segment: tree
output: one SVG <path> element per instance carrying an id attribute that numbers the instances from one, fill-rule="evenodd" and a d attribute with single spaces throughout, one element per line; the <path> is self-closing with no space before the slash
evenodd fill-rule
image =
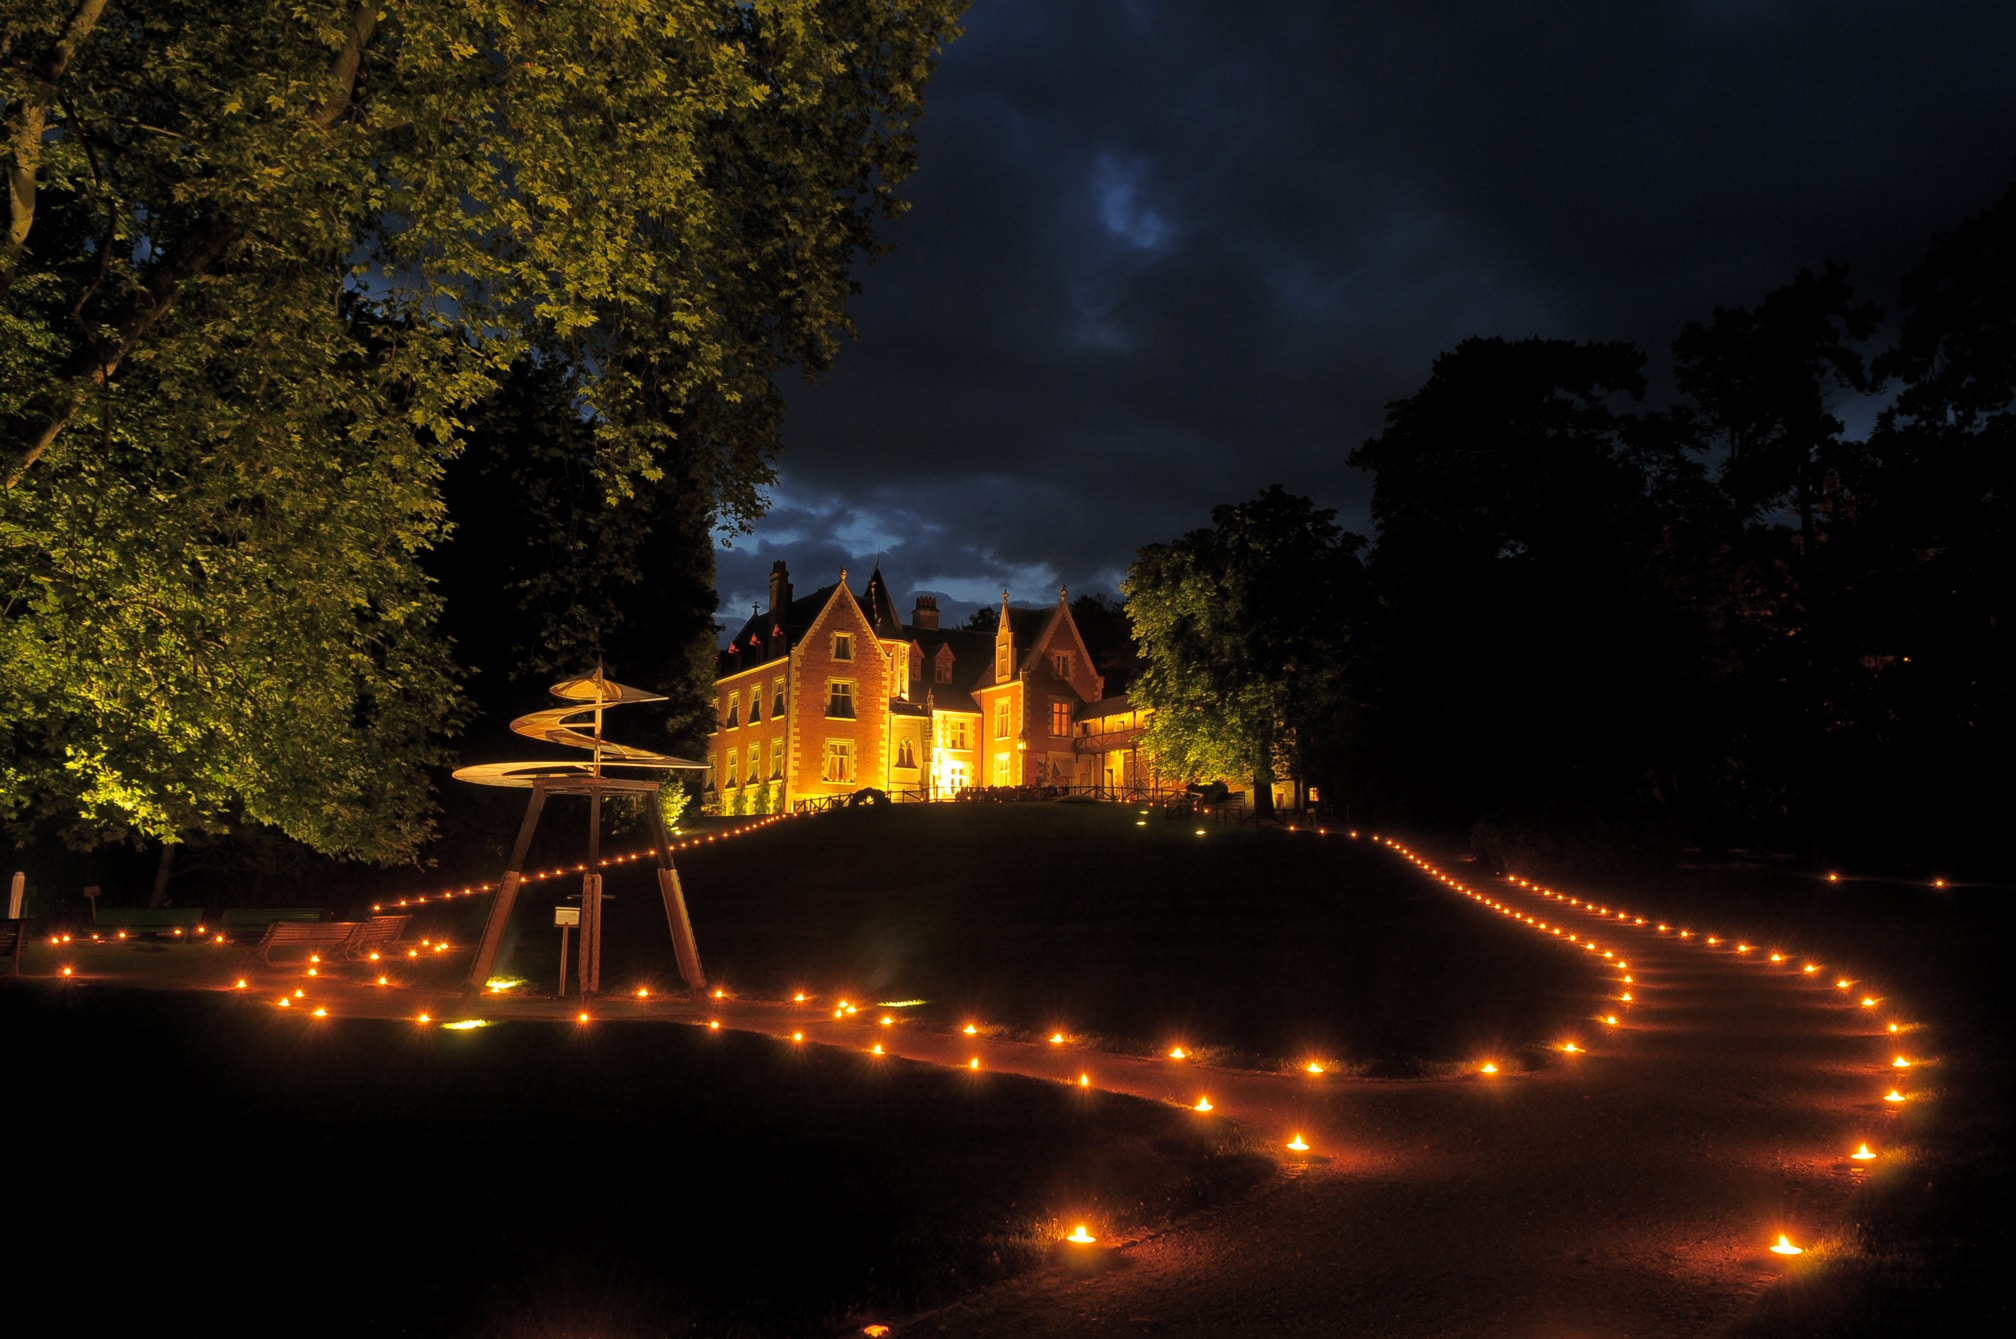
<path id="1" fill-rule="evenodd" d="M 1833 414 L 1833 395 L 1873 389 L 1862 356 L 1853 344 L 1871 337 L 1881 311 L 1856 299 L 1844 266 L 1827 265 L 1819 275 L 1803 269 L 1791 284 L 1768 294 L 1756 308 L 1716 308 L 1709 324 L 1689 323 L 1675 341 L 1676 383 L 1700 411 L 1703 424 L 1725 448 L 1721 473 L 1723 487 L 1740 508 L 1754 517 L 1790 504 L 1798 514 L 1802 557 L 1810 558 L 1816 537 L 1815 512 L 1826 472 L 1839 455 L 1842 421 Z"/>
<path id="2" fill-rule="evenodd" d="M 843 304 L 911 165 L 923 84 L 964 0 L 668 0 L 649 10 L 588 0 L 428 0 L 400 7 L 174 0 L 129 11 L 94 0 L 17 0 L 0 35 L 0 168 L 9 190 L 0 248 L 0 670 L 6 813 L 169 838 L 242 819 L 271 823 L 327 851 L 406 856 L 427 827 L 423 770 L 458 711 L 419 555 L 444 533 L 439 483 L 471 408 L 522 358 L 564 363 L 582 423 L 583 472 L 612 508 L 661 485 L 690 497 L 712 524 L 743 525 L 760 513 L 777 441 L 777 372 L 823 370 L 849 328 Z"/>
<path id="3" fill-rule="evenodd" d="M 1353 453 L 1352 464 L 1374 471 L 1375 544 L 1368 570 L 1378 606 L 1368 628 L 1380 772 L 1417 812 L 1467 820 L 1507 796 L 1544 790 L 1608 795 L 1638 790 L 1659 753 L 1660 723 L 1676 706 L 1671 676 L 1687 667 L 1686 638 L 1662 606 L 1652 564 L 1663 529 L 1652 495 L 1682 487 L 1689 469 L 1682 438 L 1648 431 L 1616 404 L 1644 393 L 1643 355 L 1629 345 L 1471 338 L 1437 359 L 1423 388 L 1388 408 L 1385 430 Z"/>
<path id="4" fill-rule="evenodd" d="M 1142 665 L 1130 695 L 1155 711 L 1145 739 L 1160 771 L 1184 777 L 1252 776 L 1255 811 L 1270 814 L 1277 762 L 1285 762 L 1298 780 L 1312 740 L 1338 695 L 1361 583 L 1355 553 L 1362 541 L 1335 526 L 1335 513 L 1274 485 L 1251 501 L 1214 508 L 1212 527 L 1141 549 L 1122 586 Z"/>

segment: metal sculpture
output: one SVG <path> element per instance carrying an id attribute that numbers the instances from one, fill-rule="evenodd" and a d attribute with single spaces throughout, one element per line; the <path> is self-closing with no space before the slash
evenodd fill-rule
<path id="1" fill-rule="evenodd" d="M 603 713 L 610 707 L 665 700 L 662 696 L 606 679 L 598 666 L 594 675 L 554 684 L 550 693 L 570 705 L 529 713 L 510 722 L 512 731 L 536 740 L 589 751 L 590 758 L 478 764 L 456 770 L 454 778 L 475 784 L 530 789 L 532 794 L 505 873 L 476 951 L 467 985 L 471 992 L 480 992 L 489 980 L 523 876 L 523 866 L 548 795 L 586 795 L 589 801 L 588 856 L 583 884 L 577 981 L 584 997 L 600 992 L 602 901 L 599 849 L 602 798 L 606 793 L 646 797 L 658 860 L 657 875 L 681 977 L 697 999 L 705 990 L 705 979 L 657 795 L 663 778 L 609 775 L 608 768 L 648 771 L 704 770 L 704 765 L 646 749 L 609 742 L 602 737 Z"/>

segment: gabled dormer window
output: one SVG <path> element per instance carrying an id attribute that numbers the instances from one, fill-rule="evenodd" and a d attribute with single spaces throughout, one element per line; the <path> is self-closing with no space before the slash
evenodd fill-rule
<path id="1" fill-rule="evenodd" d="M 832 638 L 832 659 L 836 661 L 851 661 L 853 657 L 852 649 L 853 641 L 851 633 L 841 632 L 835 632 Z"/>

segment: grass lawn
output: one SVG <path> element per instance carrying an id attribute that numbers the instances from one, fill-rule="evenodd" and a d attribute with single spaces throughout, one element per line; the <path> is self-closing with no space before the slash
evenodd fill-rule
<path id="1" fill-rule="evenodd" d="M 783 997 L 798 990 L 877 1001 L 924 999 L 927 1022 L 949 1028 L 974 1020 L 1033 1037 L 1061 1030 L 1125 1051 L 1158 1052 L 1177 1040 L 1210 1059 L 1268 1067 L 1312 1055 L 1381 1075 L 1429 1072 L 1483 1053 L 1509 1054 L 1550 1037 L 1561 1021 L 1588 1013 L 1589 971 L 1573 954 L 1510 929 L 1361 840 L 1191 825 L 1115 805 L 1026 804 L 909 806 L 818 815 L 679 855 L 709 979 L 739 992 Z M 633 866 L 610 876 L 604 988 L 668 983 L 670 952 L 651 876 Z M 558 945 L 546 904 L 559 899 L 553 883 L 529 888 L 508 959 L 510 972 L 552 986 Z M 453 929 L 473 936 L 474 914 Z"/>
<path id="2" fill-rule="evenodd" d="M 84 1333 L 153 1332 L 166 1320 L 205 1318 L 202 1332 L 540 1336 L 830 1333 L 903 1314 L 1025 1267 L 1055 1239 L 1058 1219 L 1082 1215 L 1120 1232 L 1238 1193 L 1272 1168 L 1169 1107 L 1002 1075 L 976 1076 L 677 1026 L 611 1023 L 587 1030 L 527 1022 L 459 1033 L 363 1019 L 317 1021 L 225 995 L 23 983 L 0 988 L 0 1022 L 8 1043 L 9 1128 L 31 1174 L 13 1187 L 12 1275 L 55 1327 Z"/>

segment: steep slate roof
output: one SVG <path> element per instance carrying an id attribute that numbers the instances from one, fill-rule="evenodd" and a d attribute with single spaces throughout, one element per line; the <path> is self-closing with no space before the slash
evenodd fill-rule
<path id="1" fill-rule="evenodd" d="M 923 672 L 921 678 L 913 681 L 912 696 L 919 700 L 929 691 L 938 709 L 977 714 L 981 708 L 971 694 L 973 689 L 991 681 L 994 641 L 993 633 L 954 628 L 929 630 L 908 629 L 910 635 L 922 652 Z M 935 657 L 942 646 L 949 646 L 954 656 L 954 678 L 950 684 L 935 681 Z"/>
<path id="2" fill-rule="evenodd" d="M 861 598 L 861 603 L 868 621 L 878 637 L 888 640 L 907 638 L 909 631 L 902 622 L 878 565 L 874 569 Z"/>
<path id="3" fill-rule="evenodd" d="M 716 678 L 724 677 L 777 658 L 783 652 L 775 634 L 779 628 L 790 644 L 796 644 L 824 608 L 836 587 L 834 583 L 792 600 L 776 619 L 759 607 L 737 632 L 730 643 L 739 653 L 724 649 L 717 653 Z M 752 637 L 755 643 L 753 654 L 751 649 Z"/>

